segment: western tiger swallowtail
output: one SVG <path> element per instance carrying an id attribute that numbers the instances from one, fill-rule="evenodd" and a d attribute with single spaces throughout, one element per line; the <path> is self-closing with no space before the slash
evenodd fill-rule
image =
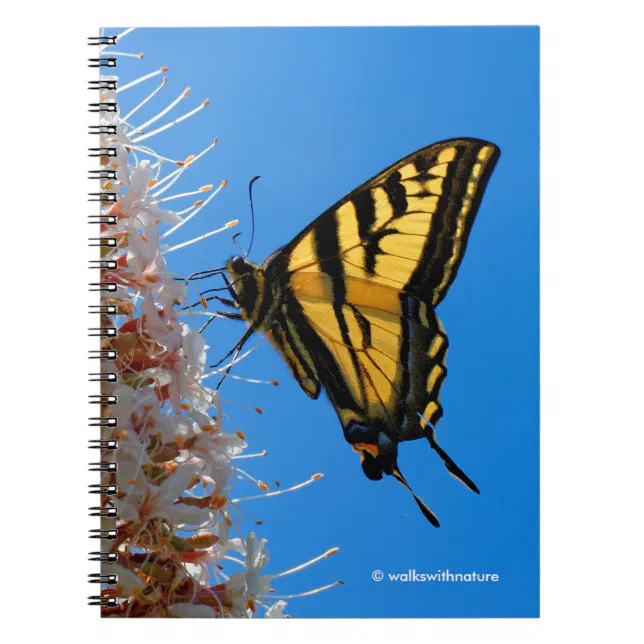
<path id="1" fill-rule="evenodd" d="M 315 400 L 323 389 L 336 411 L 348 442 L 360 455 L 363 470 L 368 479 L 379 480 L 386 474 L 396 477 L 413 495 L 424 516 L 435 526 L 440 525 L 435 515 L 411 489 L 397 465 L 398 443 L 424 437 L 438 454 L 450 473 L 478 494 L 478 488 L 437 443 L 434 429 L 443 412 L 438 394 L 446 375 L 447 335 L 435 311 L 456 277 L 483 193 L 501 151 L 493 143 L 471 138 L 458 138 L 432 144 L 396 162 L 336 203 L 259 266 L 234 256 L 225 266 L 232 280 L 231 292 L 241 313 L 233 316 L 245 320 L 249 327 L 241 343 L 256 331 L 266 333 L 304 392 Z"/>

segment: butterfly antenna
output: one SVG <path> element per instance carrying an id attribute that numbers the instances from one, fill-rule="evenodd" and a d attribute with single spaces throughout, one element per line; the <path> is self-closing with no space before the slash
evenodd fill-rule
<path id="1" fill-rule="evenodd" d="M 422 500 L 415 494 L 398 468 L 397 464 L 394 463 L 392 471 L 392 475 L 402 484 L 406 487 L 413 496 L 424 517 L 435 527 L 440 527 L 440 524 L 436 516 Z"/>
<path id="2" fill-rule="evenodd" d="M 259 174 L 250 180 L 249 187 L 249 195 L 251 214 L 251 220 L 252 226 L 251 235 L 251 239 L 248 250 L 246 254 L 246 258 L 249 255 L 253 245 L 255 230 L 255 221 L 253 204 L 252 193 L 252 187 L 255 181 L 260 178 Z"/>

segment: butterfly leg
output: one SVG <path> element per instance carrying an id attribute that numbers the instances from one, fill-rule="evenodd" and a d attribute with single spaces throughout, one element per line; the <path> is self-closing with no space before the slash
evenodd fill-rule
<path id="1" fill-rule="evenodd" d="M 215 320 L 221 318 L 231 319 L 243 321 L 244 317 L 240 314 L 222 311 L 217 311 L 215 315 L 210 318 L 199 330 L 199 333 L 203 333 L 208 326 Z"/>
<path id="2" fill-rule="evenodd" d="M 225 273 L 221 273 L 221 276 L 226 286 L 226 289 L 231 296 L 234 301 L 237 302 L 237 294 L 234 289 L 231 283 Z"/>
<path id="3" fill-rule="evenodd" d="M 182 311 L 191 309 L 200 306 L 204 306 L 204 302 L 207 302 L 215 300 L 227 306 L 233 307 L 237 306 L 235 302 L 231 300 L 217 296 L 213 296 L 205 297 L 206 292 L 207 293 L 211 291 L 204 291 L 201 295 L 200 299 L 192 303 L 181 308 Z"/>
<path id="4" fill-rule="evenodd" d="M 217 311 L 216 314 L 217 316 L 229 319 L 237 320 L 241 321 L 245 320 L 242 314 L 230 312 L 222 311 Z"/>
<path id="5" fill-rule="evenodd" d="M 250 326 L 246 331 L 240 340 L 234 345 L 232 349 L 225 354 L 217 363 L 208 366 L 209 369 L 214 369 L 220 365 L 228 358 L 236 352 L 240 351 L 243 346 L 254 332 L 256 327 Z"/>
<path id="6" fill-rule="evenodd" d="M 249 327 L 244 335 L 231 351 L 221 360 L 215 365 L 215 367 L 219 365 L 228 357 L 232 354 L 234 354 L 232 359 L 228 367 L 219 381 L 215 389 L 218 390 L 230 372 L 242 349 L 245 344 L 254 332 L 255 328 L 253 326 Z"/>

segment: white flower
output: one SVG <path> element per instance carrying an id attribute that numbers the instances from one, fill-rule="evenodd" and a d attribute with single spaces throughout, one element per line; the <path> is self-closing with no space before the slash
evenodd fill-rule
<path id="1" fill-rule="evenodd" d="M 152 297 L 146 297 L 141 305 L 141 312 L 145 317 L 146 330 L 154 337 L 157 343 L 164 347 L 167 351 L 172 352 L 176 351 L 181 346 L 182 340 L 182 329 L 174 324 L 175 321 L 172 309 L 168 306 L 158 310 Z"/>
<path id="2" fill-rule="evenodd" d="M 249 595 L 253 597 L 259 597 L 267 592 L 269 588 L 269 583 L 273 576 L 260 574 L 269 561 L 269 556 L 265 546 L 267 539 L 258 540 L 254 532 L 251 532 L 246 540 L 246 583 Z"/>
<path id="3" fill-rule="evenodd" d="M 210 431 L 203 431 L 197 434 L 192 446 L 192 453 L 199 458 L 205 461 L 210 461 L 214 454 L 225 456 L 227 460 L 241 453 L 247 446 L 246 441 L 239 435 L 213 429 Z M 194 417 L 198 412 L 193 411 L 188 414 Z"/>
<path id="4" fill-rule="evenodd" d="M 202 335 L 197 332 L 189 330 L 189 327 L 184 326 L 186 334 L 183 338 L 182 346 L 187 362 L 186 369 L 191 376 L 196 379 L 200 378 L 203 373 L 206 361 L 205 341 Z"/>
<path id="5" fill-rule="evenodd" d="M 157 425 L 162 443 L 172 443 L 178 438 L 185 439 L 195 434 L 194 424 L 191 419 L 181 415 L 160 415 L 163 420 L 162 424 Z"/>
<path id="6" fill-rule="evenodd" d="M 123 597 L 129 597 L 135 594 L 136 592 L 145 588 L 145 582 L 132 571 L 119 564 L 109 564 L 108 573 L 117 575 L 117 583 Z"/>
<path id="7" fill-rule="evenodd" d="M 246 614 L 248 610 L 248 601 L 258 599 L 269 591 L 272 575 L 260 575 L 269 560 L 269 556 L 265 548 L 266 539 L 258 540 L 255 534 L 251 532 L 246 539 L 245 546 L 246 553 L 245 560 L 246 572 L 236 572 L 230 577 L 227 587 L 234 610 L 240 615 Z"/>
<path id="8" fill-rule="evenodd" d="M 180 467 L 160 485 L 156 486 L 144 481 L 128 486 L 125 499 L 120 503 L 119 515 L 122 520 L 135 522 L 148 521 L 153 518 L 159 518 L 167 520 L 170 524 L 178 526 L 187 524 L 202 525 L 208 522 L 212 516 L 210 510 L 175 502 L 188 488 L 192 480 L 197 475 L 197 469 L 189 464 Z"/>
<path id="9" fill-rule="evenodd" d="M 104 90 L 101 96 L 101 102 L 115 102 L 118 109 L 114 112 L 100 112 L 99 117 L 99 125 L 104 126 L 112 126 L 116 128 L 116 134 L 101 134 L 100 139 L 100 147 L 105 148 L 112 148 L 116 149 L 116 157 L 108 157 L 107 168 L 116 170 L 117 178 L 117 183 L 120 185 L 129 186 L 128 161 L 129 149 L 131 149 L 132 143 L 126 133 L 119 116 L 117 94 L 112 90 Z M 102 77 L 102 80 L 117 80 L 115 76 Z"/>
<path id="10" fill-rule="evenodd" d="M 118 512 L 119 528 L 125 522 L 136 524 L 132 533 L 126 529 L 118 549 L 120 561 L 109 569 L 118 576 L 118 616 L 222 617 L 230 615 L 250 618 L 257 612 L 256 599 L 264 608 L 270 603 L 268 595 L 271 580 L 306 568 L 333 551 L 273 576 L 262 574 L 269 558 L 263 541 L 250 532 L 246 540 L 231 536 L 242 517 L 237 504 L 247 499 L 228 499 L 228 489 L 236 470 L 232 463 L 247 447 L 243 434 L 224 432 L 224 414 L 218 392 L 203 386 L 207 347 L 202 334 L 183 324 L 188 288 L 168 271 L 166 264 L 168 254 L 235 225 L 236 220 L 192 240 L 170 247 L 160 242 L 203 209 L 227 182 L 202 200 L 203 194 L 212 190 L 212 185 L 168 195 L 168 191 L 197 160 L 215 147 L 216 139 L 200 152 L 183 160 L 168 158 L 142 143 L 204 109 L 208 101 L 169 123 L 154 125 L 189 96 L 188 90 L 146 123 L 134 124 L 133 116 L 165 85 L 165 76 L 160 86 L 122 117 L 119 111 L 99 113 L 99 123 L 117 131 L 100 135 L 100 147 L 116 149 L 116 157 L 101 158 L 103 170 L 116 170 L 116 179 L 106 179 L 100 189 L 117 194 L 117 203 L 101 206 L 101 214 L 115 216 L 116 222 L 103 225 L 101 234 L 117 241 L 102 257 L 117 262 L 102 278 L 117 287 L 115 291 L 102 295 L 101 305 L 117 306 L 117 313 L 105 314 L 110 324 L 120 330 L 116 338 L 106 338 L 101 348 L 115 350 L 117 358 L 102 365 L 104 372 L 122 372 L 118 383 L 104 382 L 100 393 L 117 396 L 117 403 L 103 414 L 117 419 L 116 428 L 104 427 L 100 437 L 118 440 L 118 451 L 110 453 L 118 471 L 102 473 L 103 484 L 117 484 L 120 493 L 109 501 Z M 197 196 L 198 201 L 177 213 L 160 208 L 167 202 Z M 264 615 L 269 618 L 282 617 L 286 603 L 278 595 Z M 164 67 L 120 87 L 122 91 L 168 71 Z M 195 593 L 183 598 L 175 592 L 189 576 Z M 191 539 L 176 534 L 179 529 L 195 533 L 201 527 L 211 538 Z M 243 571 L 234 573 L 222 584 L 223 566 L 243 564 Z M 117 94 L 110 89 L 101 94 L 102 102 L 116 102 Z M 140 562 L 159 557 L 157 572 Z M 178 224 L 160 237 L 159 224 Z M 151 549 L 156 537 L 163 548 L 158 552 Z M 306 482 L 266 496 L 301 488 Z M 164 568 L 165 556 L 169 556 L 173 565 Z M 200 508 L 199 494 L 205 495 L 204 508 Z M 229 603 L 214 604 L 225 596 Z M 132 30 L 119 33 L 119 41 Z M 192 485 L 199 480 L 204 488 Z M 113 75 L 102 80 L 117 80 Z M 311 594 L 327 587 L 303 593 Z"/>
<path id="11" fill-rule="evenodd" d="M 126 129 L 117 118 L 115 123 L 116 127 L 116 135 L 110 135 L 109 142 L 102 145 L 116 148 L 116 158 L 110 159 L 110 165 L 116 169 L 117 177 L 117 182 L 129 189 L 130 183 L 130 176 L 128 172 L 128 150 L 132 147 L 132 142 L 126 133 Z"/>
<path id="12" fill-rule="evenodd" d="M 117 419 L 119 428 L 125 431 L 125 436 L 121 435 L 119 439 L 119 450 L 123 449 L 125 453 L 133 450 L 138 454 L 140 448 L 145 448 L 150 436 L 162 432 L 169 419 L 161 413 L 155 392 L 149 388 L 135 390 L 125 384 L 120 384 L 111 392 L 117 397 L 117 402 L 111 409 L 112 416 Z M 145 378 L 145 371 L 140 377 Z"/>
<path id="13" fill-rule="evenodd" d="M 144 159 L 132 168 L 129 174 L 129 186 L 125 194 L 119 197 L 117 210 L 121 216 L 126 218 L 126 227 L 131 228 L 144 228 L 156 224 L 157 220 L 165 224 L 176 224 L 182 220 L 174 211 L 164 210 L 159 207 L 156 199 L 150 192 L 150 185 L 155 177 L 150 160 Z"/>
<path id="14" fill-rule="evenodd" d="M 134 441 L 129 441 L 126 445 L 119 441 L 118 459 L 117 464 L 116 484 L 120 490 L 129 490 L 134 481 L 138 481 L 145 478 L 141 470 L 142 464 L 147 464 L 148 460 L 144 445 L 138 444 Z M 134 503 L 134 497 L 128 495 L 127 501 Z M 121 512 L 118 513 L 123 518 Z"/>
<path id="15" fill-rule="evenodd" d="M 116 388 L 113 389 L 112 394 L 116 396 L 117 401 L 115 405 L 111 406 L 110 410 L 112 417 L 116 418 L 118 423 L 121 428 L 125 428 L 129 420 L 135 409 L 134 402 L 135 391 L 127 385 L 123 384 L 119 384 Z"/>
<path id="16" fill-rule="evenodd" d="M 264 615 L 265 618 L 282 618 L 284 609 L 286 608 L 287 604 L 284 600 L 279 600 L 271 605 Z"/>
<path id="17" fill-rule="evenodd" d="M 117 94 L 114 90 L 102 90 L 100 98 L 100 102 L 105 104 L 112 103 L 116 105 L 116 111 L 101 111 L 99 114 L 99 123 L 102 125 L 113 125 L 119 122 L 119 118 Z M 117 80 L 117 76 L 105 76 L 100 79 L 105 81 L 110 80 Z"/>
<path id="18" fill-rule="evenodd" d="M 200 453 L 195 460 L 200 464 L 202 477 L 207 481 L 212 482 L 215 486 L 217 493 L 221 494 L 225 490 L 233 475 L 233 469 L 230 462 L 230 459 L 220 452 L 211 449 L 204 454 Z"/>
<path id="19" fill-rule="evenodd" d="M 240 538 L 228 539 L 226 538 L 228 527 L 224 519 L 219 522 L 219 540 L 213 545 L 206 549 L 200 550 L 198 559 L 193 563 L 187 564 L 187 569 L 203 584 L 208 586 L 211 574 L 211 566 L 216 565 L 223 561 L 230 551 L 241 553 L 245 552 L 245 547 L 243 542 Z M 222 534 L 222 525 L 225 526 L 223 529 L 224 534 Z"/>
<path id="20" fill-rule="evenodd" d="M 143 235 L 139 235 L 135 229 L 131 229 L 128 241 L 127 262 L 131 275 L 126 276 L 130 281 L 130 287 L 145 294 L 149 292 L 155 293 L 163 287 L 166 289 L 166 296 L 171 296 L 174 301 L 179 301 L 183 296 L 185 287 L 174 279 L 167 270 L 164 258 L 161 254 L 159 244 L 159 231 L 157 225 L 149 225 L 143 229 Z"/>

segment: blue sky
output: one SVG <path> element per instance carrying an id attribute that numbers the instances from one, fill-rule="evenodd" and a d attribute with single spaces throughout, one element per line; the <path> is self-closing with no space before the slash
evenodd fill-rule
<path id="1" fill-rule="evenodd" d="M 221 389 L 223 397 L 263 408 L 264 415 L 231 406 L 228 411 L 249 439 L 251 451 L 268 450 L 268 457 L 250 462 L 252 474 L 269 483 L 278 479 L 283 487 L 322 471 L 326 477 L 302 491 L 243 505 L 263 525 L 257 529 L 270 548 L 269 572 L 279 572 L 337 545 L 341 552 L 302 573 L 279 581 L 277 593 L 297 592 L 341 578 L 346 584 L 315 597 L 292 600 L 288 612 L 298 617 L 536 617 L 539 610 L 539 229 L 538 28 L 496 28 L 188 29 L 141 29 L 128 36 L 117 49 L 146 52 L 144 60 L 122 59 L 117 72 L 124 81 L 168 65 L 168 87 L 139 120 L 145 120 L 190 85 L 192 94 L 175 115 L 209 97 L 212 103 L 202 113 L 148 142 L 165 155 L 183 159 L 219 137 L 218 147 L 189 171 L 181 189 L 228 180 L 229 184 L 205 211 L 171 238 L 177 244 L 238 218 L 239 243 L 247 244 L 251 235 L 246 186 L 255 174 L 263 176 L 255 186 L 256 234 L 251 260 L 259 262 L 294 236 L 307 223 L 362 182 L 401 157 L 432 142 L 456 136 L 480 137 L 496 143 L 503 153 L 487 188 L 458 277 L 438 311 L 449 337 L 448 376 L 442 389 L 444 416 L 437 429 L 441 445 L 481 488 L 482 496 L 476 496 L 450 476 L 424 440 L 405 444 L 400 449 L 400 467 L 414 488 L 440 518 L 441 529 L 432 528 L 419 513 L 410 495 L 390 477 L 375 483 L 364 478 L 357 455 L 346 445 L 338 419 L 327 400 L 310 401 L 300 390 L 280 358 L 266 342 L 238 368 L 238 374 L 281 381 L 279 388 L 230 381 Z M 181 275 L 218 266 L 237 251 L 226 233 L 167 256 L 170 268 Z M 371 573 L 375 568 L 390 574 L 409 570 L 496 573 L 501 580 L 489 584 L 372 582 Z M 211 324 L 206 336 L 212 362 L 229 349 L 245 330 L 241 322 Z M 156 85 L 155 79 L 122 95 L 125 111 Z"/>

